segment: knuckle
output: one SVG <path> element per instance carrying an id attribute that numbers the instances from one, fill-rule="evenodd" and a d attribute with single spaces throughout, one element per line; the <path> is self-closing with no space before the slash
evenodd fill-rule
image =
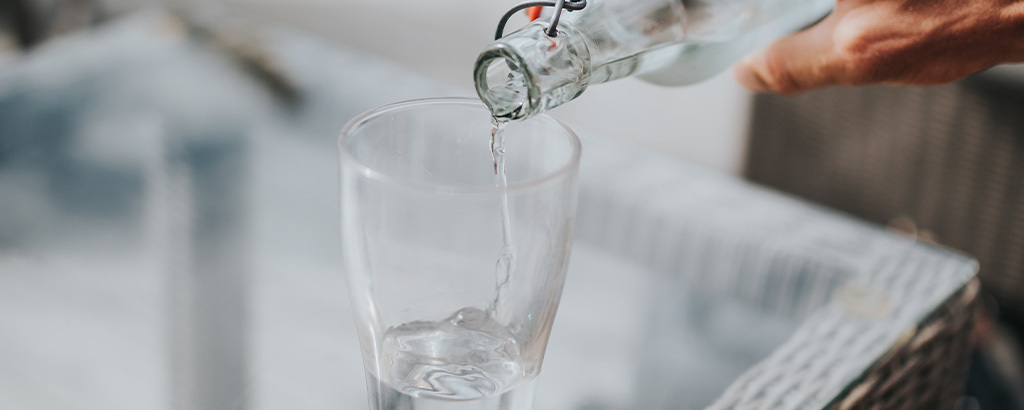
<path id="1" fill-rule="evenodd" d="M 875 45 L 875 39 L 867 32 L 859 27 L 851 27 L 847 25 L 846 27 L 841 27 L 836 31 L 834 39 L 836 48 L 841 54 L 854 56 L 859 55 L 869 54 L 872 49 Z"/>
<path id="2" fill-rule="evenodd" d="M 835 50 L 844 67 L 842 81 L 845 85 L 859 85 L 882 82 L 888 80 L 895 70 L 899 69 L 900 57 L 906 54 L 907 43 L 899 34 L 888 30 L 873 29 L 869 31 L 865 25 L 848 25 L 837 30 L 834 38 Z"/>

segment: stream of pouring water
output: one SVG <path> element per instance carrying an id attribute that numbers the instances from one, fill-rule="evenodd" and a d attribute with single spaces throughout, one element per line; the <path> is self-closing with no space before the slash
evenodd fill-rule
<path id="1" fill-rule="evenodd" d="M 496 286 L 495 297 L 488 311 L 489 315 L 496 318 L 502 314 L 503 302 L 508 292 L 508 285 L 516 264 L 516 254 L 512 236 L 507 191 L 508 184 L 505 169 L 505 144 L 504 131 L 507 121 L 492 117 L 492 128 L 490 145 L 494 168 L 496 185 L 501 216 L 501 224 L 503 239 L 503 244 L 496 263 Z"/>

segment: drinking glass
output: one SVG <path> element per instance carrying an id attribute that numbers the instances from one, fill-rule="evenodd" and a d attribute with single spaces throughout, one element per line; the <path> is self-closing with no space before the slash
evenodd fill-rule
<path id="1" fill-rule="evenodd" d="M 375 109 L 349 122 L 340 135 L 341 221 L 343 259 L 363 357 L 371 410 L 481 409 L 528 410 L 533 407 L 535 385 L 564 283 L 570 253 L 578 190 L 577 181 L 580 144 L 571 129 L 546 115 L 508 124 L 504 129 L 507 189 L 498 189 L 496 174 L 501 170 L 492 154 L 492 124 L 489 111 L 476 99 L 429 99 L 399 103 Z M 502 204 L 507 201 L 507 218 L 503 217 Z"/>

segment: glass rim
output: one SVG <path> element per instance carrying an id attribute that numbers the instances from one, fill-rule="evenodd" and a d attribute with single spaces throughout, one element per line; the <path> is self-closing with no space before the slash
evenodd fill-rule
<path id="1" fill-rule="evenodd" d="M 364 124 L 383 115 L 401 110 L 424 105 L 456 105 L 477 107 L 487 112 L 486 105 L 478 99 L 463 97 L 437 97 L 408 100 L 387 104 L 367 111 L 349 121 L 342 129 L 337 142 L 341 158 L 340 167 L 355 166 L 361 174 L 367 178 L 391 184 L 439 192 L 464 193 L 494 193 L 494 186 L 487 189 L 443 187 L 436 185 L 415 183 L 377 171 L 355 158 L 346 145 L 353 135 Z M 581 152 L 581 144 L 575 132 L 564 123 L 546 114 L 538 114 L 524 121 L 546 121 L 563 131 L 570 144 L 571 154 L 565 164 L 554 170 L 534 178 L 508 185 L 505 191 L 520 191 L 540 185 L 569 173 L 578 168 Z"/>

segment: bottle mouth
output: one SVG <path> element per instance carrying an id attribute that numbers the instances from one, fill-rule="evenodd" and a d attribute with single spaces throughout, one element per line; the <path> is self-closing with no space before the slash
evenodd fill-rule
<path id="1" fill-rule="evenodd" d="M 546 24 L 535 22 L 492 43 L 483 50 L 474 67 L 474 77 L 477 93 L 498 120 L 516 120 L 529 117 L 558 106 L 579 96 L 587 87 L 590 77 L 590 54 L 583 37 L 567 23 L 559 27 L 558 36 L 552 37 L 545 32 Z"/>
<path id="2" fill-rule="evenodd" d="M 504 44 L 496 43 L 483 52 L 476 62 L 475 77 L 475 84 L 477 93 L 480 98 L 491 111 L 493 116 L 500 120 L 515 120 L 528 117 L 536 111 L 539 91 L 528 69 L 528 65 L 514 52 L 510 52 Z"/>

